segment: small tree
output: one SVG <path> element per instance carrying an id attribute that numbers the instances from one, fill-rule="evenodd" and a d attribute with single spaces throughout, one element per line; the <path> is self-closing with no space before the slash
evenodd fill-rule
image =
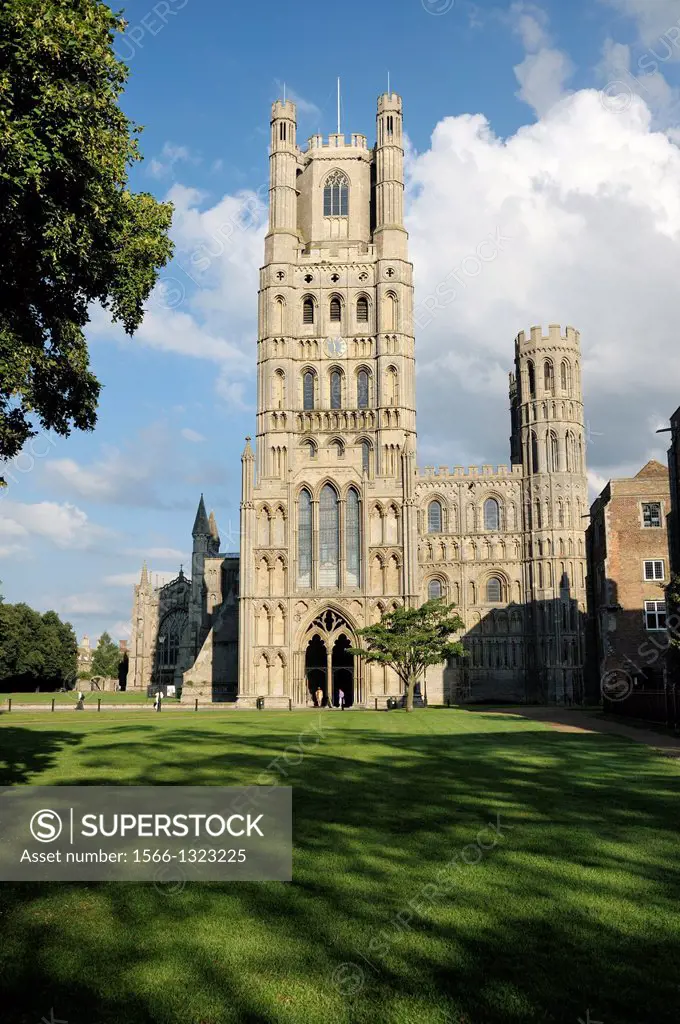
<path id="1" fill-rule="evenodd" d="M 104 632 L 100 637 L 92 659 L 91 672 L 91 677 L 100 676 L 107 678 L 117 678 L 118 674 L 118 667 L 121 657 L 119 648 L 112 640 L 108 633 Z"/>
<path id="2" fill-rule="evenodd" d="M 357 633 L 366 646 L 351 648 L 351 653 L 358 655 L 368 662 L 377 662 L 392 667 L 401 680 L 406 690 L 406 711 L 412 711 L 415 686 L 423 677 L 428 666 L 442 663 L 448 659 L 465 657 L 462 642 L 451 639 L 454 634 L 464 628 L 463 620 L 456 614 L 454 605 L 447 605 L 440 600 L 430 600 L 418 608 L 400 607 L 383 615 L 380 622 L 360 629 Z"/>

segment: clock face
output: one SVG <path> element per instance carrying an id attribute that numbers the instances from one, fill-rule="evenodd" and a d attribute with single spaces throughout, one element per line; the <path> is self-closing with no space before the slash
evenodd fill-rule
<path id="1" fill-rule="evenodd" d="M 339 336 L 326 339 L 325 345 L 328 356 L 334 358 L 340 358 L 345 356 L 347 351 L 347 342 Z"/>

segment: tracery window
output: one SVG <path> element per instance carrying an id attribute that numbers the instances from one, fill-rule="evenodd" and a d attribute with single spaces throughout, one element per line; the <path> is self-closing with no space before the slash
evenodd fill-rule
<path id="1" fill-rule="evenodd" d="M 345 538 L 347 586 L 360 586 L 360 509 L 358 493 L 353 487 L 347 493 L 345 513 Z"/>
<path id="2" fill-rule="evenodd" d="M 349 183 L 345 174 L 337 170 L 330 174 L 326 180 L 323 192 L 323 200 L 324 216 L 348 216 L 348 205 Z"/>
<path id="3" fill-rule="evenodd" d="M 337 492 L 330 484 L 326 484 L 321 491 L 319 506 L 319 576 L 318 581 L 320 587 L 337 587 L 339 582 L 339 513 Z"/>
<path id="4" fill-rule="evenodd" d="M 312 503 L 311 494 L 306 488 L 300 492 L 298 512 L 298 582 L 300 587 L 311 587 L 312 549 Z"/>

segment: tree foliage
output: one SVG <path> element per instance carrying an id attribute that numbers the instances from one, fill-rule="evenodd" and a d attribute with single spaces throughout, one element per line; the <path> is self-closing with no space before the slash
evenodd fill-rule
<path id="1" fill-rule="evenodd" d="M 117 106 L 129 72 L 113 51 L 113 43 L 125 22 L 100 0 L 4 0 L 0 5 L 0 374 L 0 458 L 12 458 L 36 431 L 36 423 L 65 437 L 74 429 L 92 430 L 95 424 L 100 384 L 91 372 L 84 332 L 90 304 L 99 301 L 131 336 L 143 320 L 143 305 L 173 250 L 167 235 L 172 215 L 172 205 L 158 203 L 150 193 L 133 193 L 127 188 L 128 169 L 141 159 L 137 137 L 141 130 Z"/>
<path id="2" fill-rule="evenodd" d="M 100 637 L 92 658 L 91 669 L 91 677 L 100 676 L 107 678 L 118 679 L 118 669 L 121 658 L 121 653 L 118 645 L 113 642 L 110 636 L 107 632 L 103 632 Z"/>
<path id="3" fill-rule="evenodd" d="M 451 639 L 455 634 L 464 628 L 463 620 L 455 613 L 455 606 L 446 604 L 439 600 L 430 600 L 418 608 L 400 607 L 383 615 L 380 622 L 360 629 L 358 634 L 365 646 L 350 649 L 352 653 L 358 655 L 368 662 L 377 662 L 391 667 L 401 679 L 406 691 L 406 711 L 412 711 L 415 686 L 423 677 L 428 666 L 442 663 L 451 658 L 459 658 L 465 656 L 462 642 Z"/>
<path id="4" fill-rule="evenodd" d="M 71 624 L 63 621 L 53 610 L 42 615 L 22 602 L 16 605 L 0 603 L 0 686 L 4 691 L 33 689 L 38 686 L 47 690 L 71 686 L 76 676 L 77 664 L 77 640 Z"/>

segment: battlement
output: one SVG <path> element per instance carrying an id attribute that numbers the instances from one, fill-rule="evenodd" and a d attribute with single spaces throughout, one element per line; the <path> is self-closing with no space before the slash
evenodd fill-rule
<path id="1" fill-rule="evenodd" d="M 548 329 L 548 335 L 544 334 L 541 326 L 532 326 L 528 334 L 524 331 L 519 332 L 515 340 L 515 347 L 517 352 L 526 347 L 540 347 L 553 345 L 561 347 L 568 346 L 578 349 L 580 345 L 580 334 L 573 326 L 567 326 L 563 333 L 560 324 L 549 324 Z"/>
<path id="2" fill-rule="evenodd" d="M 388 111 L 402 113 L 402 100 L 400 96 L 393 92 L 381 94 L 378 98 L 377 110 L 379 114 Z"/>
<path id="3" fill-rule="evenodd" d="M 503 477 L 513 475 L 522 475 L 523 469 L 519 463 L 511 466 L 503 465 L 495 467 L 493 465 L 473 466 L 466 467 L 458 466 L 451 468 L 447 466 L 426 466 L 424 468 L 416 467 L 416 476 L 424 479 L 431 478 L 476 478 Z"/>
<path id="4" fill-rule="evenodd" d="M 359 133 L 351 133 L 349 144 L 344 133 L 331 133 L 327 138 L 320 134 L 315 134 L 308 139 L 305 152 L 321 149 L 343 149 L 341 148 L 367 150 L 367 137 Z"/>
<path id="5" fill-rule="evenodd" d="M 284 118 L 296 120 L 296 104 L 289 100 L 284 101 L 280 100 L 276 100 L 272 105 L 272 120 Z"/>

